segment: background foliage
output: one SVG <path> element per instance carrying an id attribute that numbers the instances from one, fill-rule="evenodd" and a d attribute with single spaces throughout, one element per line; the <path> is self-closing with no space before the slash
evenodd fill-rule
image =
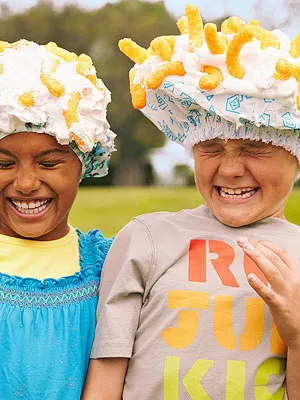
<path id="1" fill-rule="evenodd" d="M 176 211 L 186 208 L 193 208 L 204 203 L 195 187 L 179 188 L 160 188 L 156 187 L 146 188 L 141 187 L 135 188 L 122 187 L 124 188 L 111 187 L 113 188 L 81 188 L 71 212 L 70 221 L 72 225 L 84 231 L 97 228 L 101 229 L 107 237 L 114 235 L 127 223 L 135 216 L 140 214 L 158 211 Z M 300 189 L 294 189 L 286 207 L 286 219 L 300 226 L 300 213 L 299 209 L 300 199 Z"/>

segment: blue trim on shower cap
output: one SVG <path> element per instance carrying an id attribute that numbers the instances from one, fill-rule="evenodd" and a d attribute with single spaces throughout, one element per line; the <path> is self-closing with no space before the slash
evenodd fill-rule
<path id="1" fill-rule="evenodd" d="M 108 169 L 110 160 L 110 156 L 101 146 L 100 142 L 96 143 L 91 151 L 85 153 L 80 150 L 77 145 L 73 140 L 69 145 L 69 146 L 79 158 L 82 164 L 82 179 L 89 177 L 102 177 L 108 174 Z"/>

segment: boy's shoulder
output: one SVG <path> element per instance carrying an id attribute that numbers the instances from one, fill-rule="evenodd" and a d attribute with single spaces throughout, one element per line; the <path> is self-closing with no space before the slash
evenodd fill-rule
<path id="1" fill-rule="evenodd" d="M 128 224 L 131 228 L 131 232 L 133 232 L 137 235 L 143 231 L 148 233 L 155 241 L 172 236 L 173 239 L 178 236 L 185 237 L 193 235 L 197 232 L 205 231 L 205 227 L 209 226 L 215 230 L 219 223 L 211 214 L 209 209 L 206 205 L 202 205 L 194 209 L 185 209 L 175 212 L 166 212 L 166 211 L 144 214 L 137 216 Z"/>
<path id="2" fill-rule="evenodd" d="M 200 206 L 194 209 L 184 209 L 177 211 L 171 212 L 167 211 L 163 211 L 143 214 L 137 216 L 133 218 L 133 221 L 137 221 L 149 227 L 165 225 L 172 224 L 175 228 L 176 224 L 180 225 L 185 223 L 207 217 L 208 212 L 206 206 Z"/>

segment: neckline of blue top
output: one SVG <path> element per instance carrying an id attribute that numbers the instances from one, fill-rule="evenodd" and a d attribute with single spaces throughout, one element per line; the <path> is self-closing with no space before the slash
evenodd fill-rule
<path id="1" fill-rule="evenodd" d="M 47 278 L 42 280 L 35 278 L 23 277 L 5 274 L 0 272 L 0 287 L 14 286 L 20 288 L 26 288 L 26 290 L 39 290 L 43 291 L 48 289 L 56 291 L 61 289 L 80 285 L 91 279 L 99 279 L 101 272 L 103 263 L 112 241 L 111 239 L 106 239 L 100 230 L 91 230 L 86 234 L 77 229 L 80 259 L 80 270 L 74 274 L 69 276 L 64 276 L 58 279 L 54 278 Z"/>

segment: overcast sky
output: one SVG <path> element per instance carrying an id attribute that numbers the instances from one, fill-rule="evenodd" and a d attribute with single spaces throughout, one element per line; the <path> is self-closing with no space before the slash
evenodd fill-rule
<path id="1" fill-rule="evenodd" d="M 286 0 L 202 0 L 164 0 L 166 5 L 167 9 L 177 17 L 184 14 L 185 5 L 192 2 L 198 6 L 204 19 L 209 20 L 227 15 L 235 15 L 239 16 L 246 21 L 253 18 L 257 18 L 262 19 L 261 14 L 265 16 L 265 26 L 272 22 L 274 26 L 278 26 L 287 33 L 293 36 L 300 31 L 300 12 L 296 13 L 294 12 L 288 24 L 282 25 L 288 14 L 287 9 L 285 6 Z M 58 7 L 68 3 L 76 3 L 82 7 L 89 8 L 98 8 L 109 2 L 105 0 L 52 0 Z M 36 4 L 36 0 L 0 0 L 0 4 L 8 3 L 10 7 L 16 10 L 22 10 L 30 7 Z M 255 8 L 254 4 L 260 4 L 260 11 Z M 110 0 L 111 4 L 119 0 Z"/>

